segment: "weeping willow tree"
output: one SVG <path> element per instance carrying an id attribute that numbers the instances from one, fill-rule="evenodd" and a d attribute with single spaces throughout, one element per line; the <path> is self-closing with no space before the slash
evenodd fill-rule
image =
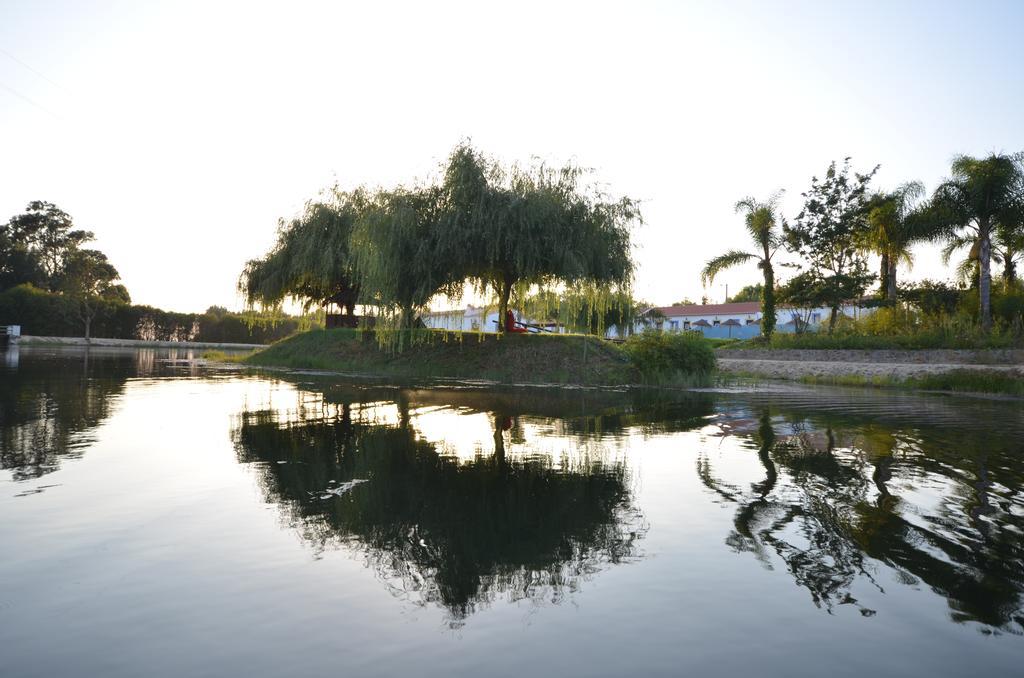
<path id="1" fill-rule="evenodd" d="M 326 200 L 309 202 L 300 216 L 288 222 L 280 221 L 276 243 L 266 256 L 248 261 L 237 284 L 250 308 L 258 305 L 265 309 L 278 309 L 284 301 L 289 299 L 300 303 L 305 311 L 314 306 L 338 304 L 351 316 L 359 296 L 359 289 L 350 252 L 350 237 L 354 224 L 368 208 L 371 198 L 365 191 L 343 192 L 332 190 Z"/>
<path id="2" fill-rule="evenodd" d="M 354 224 L 351 235 L 351 261 L 360 286 L 360 301 L 377 305 L 379 312 L 378 324 L 383 329 L 412 329 L 418 311 L 423 309 L 436 294 L 445 293 L 454 296 L 461 292 L 461 281 L 452 269 L 450 260 L 443 256 L 439 250 L 444 204 L 439 187 L 418 187 L 411 189 L 400 188 L 375 193 Z"/>
<path id="3" fill-rule="evenodd" d="M 559 288 L 586 296 L 598 305 L 605 307 L 616 293 L 628 290 L 633 274 L 630 233 L 632 224 L 641 220 L 638 202 L 628 198 L 612 200 L 597 188 L 583 183 L 587 172 L 571 164 L 558 170 L 540 164 L 527 169 L 516 165 L 505 168 L 463 143 L 454 150 L 445 170 L 441 196 L 444 212 L 437 233 L 437 254 L 445 259 L 455 277 L 469 282 L 478 293 L 493 294 L 498 304 L 500 329 L 506 331 L 505 320 L 513 293 L 522 301 L 531 290 Z"/>
<path id="4" fill-rule="evenodd" d="M 644 312 L 651 308 L 654 304 L 633 298 L 628 291 L 617 290 L 609 291 L 595 289 L 582 292 L 576 290 L 559 293 L 553 290 L 544 290 L 527 296 L 523 302 L 523 312 L 532 317 L 558 323 L 571 331 L 602 335 L 604 330 L 613 326 L 620 328 L 622 335 L 631 334 L 634 326 L 644 320 Z"/>

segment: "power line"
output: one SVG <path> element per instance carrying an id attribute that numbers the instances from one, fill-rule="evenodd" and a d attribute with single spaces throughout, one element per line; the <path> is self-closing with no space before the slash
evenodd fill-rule
<path id="1" fill-rule="evenodd" d="M 52 111 L 39 104 L 25 95 L 3 83 L 0 83 L 0 87 L 6 90 L 17 97 L 59 120 L 62 118 Z"/>
<path id="2" fill-rule="evenodd" d="M 4 49 L 0 47 L 0 54 L 3 54 L 23 67 L 38 77 L 44 80 L 55 87 L 56 87 L 66 92 L 68 90 L 31 66 Z"/>

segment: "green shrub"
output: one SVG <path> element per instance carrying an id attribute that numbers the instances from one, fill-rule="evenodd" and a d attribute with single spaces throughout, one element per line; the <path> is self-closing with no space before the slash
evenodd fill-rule
<path id="1" fill-rule="evenodd" d="M 652 331 L 646 331 L 628 338 L 624 346 L 624 350 L 634 365 L 643 375 L 645 379 L 655 381 L 669 381 L 681 378 L 690 379 L 702 379 L 708 377 L 715 367 L 716 361 L 711 344 L 698 333 L 668 333 Z"/>

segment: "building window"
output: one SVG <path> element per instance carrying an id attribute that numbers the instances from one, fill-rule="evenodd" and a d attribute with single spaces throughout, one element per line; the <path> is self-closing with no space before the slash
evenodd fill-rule
<path id="1" fill-rule="evenodd" d="M 678 331 L 679 329 L 679 321 L 675 320 L 671 320 L 673 321 L 670 321 L 670 329 L 673 331 Z"/>
<path id="2" fill-rule="evenodd" d="M 713 322 L 713 326 L 717 327 L 720 326 L 721 322 L 720 320 L 716 319 Z"/>
<path id="3" fill-rule="evenodd" d="M 687 330 L 691 329 L 691 325 L 690 321 L 684 321 L 683 324 L 683 330 Z"/>

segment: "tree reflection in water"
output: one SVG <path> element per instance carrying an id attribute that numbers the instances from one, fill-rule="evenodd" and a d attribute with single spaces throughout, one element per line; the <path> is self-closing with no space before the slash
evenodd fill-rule
<path id="1" fill-rule="evenodd" d="M 732 531 L 726 538 L 727 545 L 738 552 L 749 552 L 771 570 L 776 556 L 797 583 L 808 591 L 815 605 L 832 611 L 835 605 L 854 605 L 867 617 L 876 614 L 853 596 L 854 587 L 864 583 L 884 594 L 888 580 L 919 588 L 925 587 L 947 598 L 953 622 L 979 622 L 987 631 L 1024 632 L 1024 549 L 1020 537 L 1024 523 L 1019 509 L 1021 480 L 1020 450 L 1001 438 L 978 436 L 978 432 L 954 427 L 921 429 L 847 417 L 823 416 L 766 405 L 756 413 L 756 426 L 748 420 L 743 437 L 757 453 L 765 478 L 745 489 L 717 477 L 706 454 L 701 454 L 696 465 L 700 479 L 722 502 L 736 504 Z M 945 495 L 933 510 L 900 498 L 900 490 L 913 492 L 920 488 Z M 1000 479 L 993 479 L 990 458 L 997 457 Z M 889 569 L 894 577 L 881 576 Z"/>
<path id="2" fill-rule="evenodd" d="M 6 369 L 0 376 L 0 468 L 10 470 L 14 481 L 22 481 L 40 477 L 59 468 L 61 460 L 79 457 L 93 441 L 92 431 L 110 415 L 113 399 L 123 391 L 128 377 L 128 370 L 111 370 L 107 362 L 90 360 L 90 350 L 63 354 L 45 361 L 31 358 L 31 353 L 21 360 L 21 349 L 12 346 L 5 354 Z"/>
<path id="3" fill-rule="evenodd" d="M 353 416 L 353 410 L 366 411 L 348 398 L 339 403 L 306 402 L 293 414 L 270 410 L 243 412 L 233 433 L 240 461 L 254 464 L 267 500 L 280 504 L 290 524 L 319 549 L 343 544 L 361 552 L 394 594 L 421 605 L 436 604 L 446 607 L 453 625 L 499 598 L 557 603 L 602 567 L 638 558 L 638 543 L 646 529 L 642 516 L 633 505 L 625 464 L 588 456 L 570 460 L 545 457 L 519 458 L 506 452 L 506 438 L 519 428 L 508 409 L 492 413 L 494 450 L 482 451 L 469 459 L 447 456 L 434 444 L 419 437 L 410 422 L 409 392 L 388 395 L 397 405 L 397 421 L 386 423 Z M 336 497 L 324 491 L 356 478 L 369 480 Z"/>

